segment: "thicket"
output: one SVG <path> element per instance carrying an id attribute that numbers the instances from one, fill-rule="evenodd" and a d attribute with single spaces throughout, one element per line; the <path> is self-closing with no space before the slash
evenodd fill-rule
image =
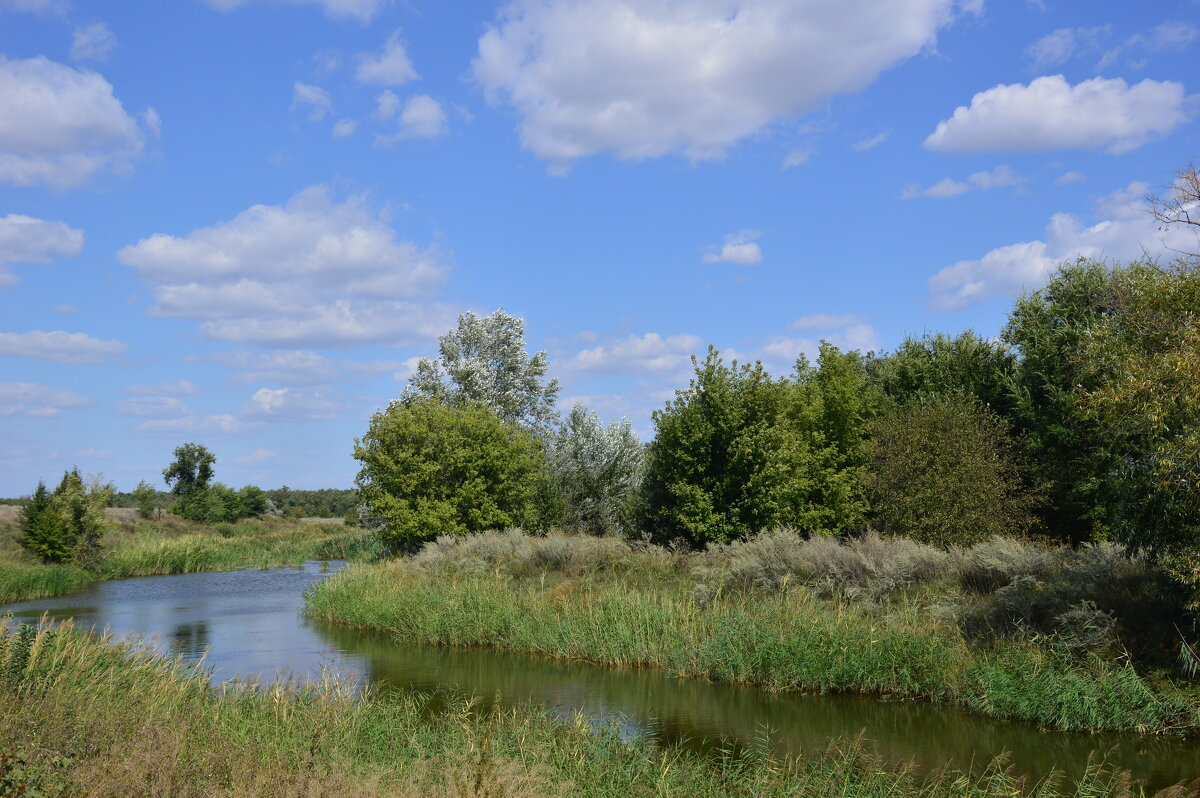
<path id="1" fill-rule="evenodd" d="M 77 469 L 65 472 L 54 492 L 48 491 L 43 481 L 39 483 L 29 503 L 23 506 L 18 517 L 19 543 L 45 563 L 60 564 L 71 562 L 89 564 L 94 557 L 99 540 L 106 529 L 104 510 L 109 505 L 113 489 L 96 478 L 85 481 Z"/>

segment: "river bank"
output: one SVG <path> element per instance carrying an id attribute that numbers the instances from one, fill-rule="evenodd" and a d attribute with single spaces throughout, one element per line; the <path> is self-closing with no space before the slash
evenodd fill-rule
<path id="1" fill-rule="evenodd" d="M 950 564 L 908 563 L 906 580 L 881 572 L 882 564 L 898 562 L 905 554 L 883 542 L 863 544 L 879 550 L 841 552 L 822 542 L 820 555 L 831 562 L 852 555 L 879 565 L 872 578 L 856 578 L 859 592 L 871 600 L 852 599 L 848 590 L 818 589 L 812 575 L 812 552 L 791 550 L 809 543 L 776 539 L 764 542 L 757 565 L 748 549 L 696 555 L 651 548 L 634 549 L 620 542 L 559 537 L 527 538 L 497 533 L 428 547 L 418 557 L 347 569 L 310 589 L 305 600 L 311 617 L 433 645 L 484 646 L 619 667 L 654 667 L 681 676 L 757 686 L 768 690 L 855 693 L 956 704 L 998 718 L 1028 721 L 1056 730 L 1195 733 L 1200 727 L 1200 700 L 1193 686 L 1132 665 L 1129 659 L 1070 649 L 1065 638 L 1000 636 L 986 641 L 965 637 L 963 627 L 978 620 L 978 608 L 960 610 L 952 621 L 946 607 L 950 598 L 966 599 L 950 582 Z M 740 590 L 728 575 L 757 571 L 774 566 L 775 586 Z M 785 564 L 809 557 L 809 577 L 790 579 Z M 980 574 L 955 565 L 954 579 L 981 580 Z M 909 548 L 910 561 L 933 555 Z M 710 577 L 723 567 L 727 573 L 718 580 Z"/>
<path id="2" fill-rule="evenodd" d="M 1001 759 L 974 777 L 951 771 L 925 776 L 885 769 L 851 740 L 799 758 L 778 758 L 753 750 L 723 757 L 701 756 L 682 748 L 621 742 L 615 734 L 580 719 L 565 724 L 536 709 L 479 711 L 468 702 L 409 695 L 358 694 L 332 679 L 306 686 L 212 687 L 205 671 L 153 655 L 147 650 L 79 634 L 66 626 L 6 632 L 0 639 L 0 786 L 44 795 L 303 796 L 559 796 L 796 796 L 971 798 L 1025 792 L 1045 798 L 1072 795 L 1121 798 L 1142 794 L 1125 778 L 1098 764 L 1073 783 L 1028 785 Z M 1181 788 L 1173 796 L 1197 795 Z"/>
<path id="3" fill-rule="evenodd" d="M 377 547 L 368 533 L 343 526 L 339 520 L 304 521 L 275 518 L 246 519 L 233 524 L 210 525 L 193 523 L 168 515 L 152 520 L 140 519 L 129 512 L 111 511 L 111 530 L 101 539 L 99 552 L 88 568 L 73 564 L 44 564 L 18 546 L 16 523 L 0 521 L 0 603 L 66 595 L 96 581 L 134 576 L 160 575 L 294 564 L 315 559 L 367 559 L 377 556 Z"/>

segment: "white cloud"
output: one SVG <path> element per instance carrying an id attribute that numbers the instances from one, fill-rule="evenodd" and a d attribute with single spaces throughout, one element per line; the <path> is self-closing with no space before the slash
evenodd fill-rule
<path id="1" fill-rule="evenodd" d="M 24 60 L 10 60 L 0 55 L 0 180 L 19 186 L 43 184 L 59 189 L 73 188 L 105 169 L 126 174 L 143 147 L 144 137 L 136 122 L 113 95 L 113 87 L 100 75 L 89 70 L 79 70 L 40 57 Z"/>
<path id="2" fill-rule="evenodd" d="M 397 29 L 389 36 L 382 49 L 377 55 L 359 55 L 359 64 L 354 75 L 358 81 L 369 84 L 392 86 L 404 84 L 417 78 L 418 76 L 410 61 L 403 43 L 401 30 Z"/>
<path id="3" fill-rule="evenodd" d="M 229 221 L 193 231 L 183 238 L 159 233 L 120 250 L 117 258 L 137 271 L 142 280 L 156 287 L 152 315 L 199 320 L 204 338 L 290 348 L 313 346 L 340 347 L 377 343 L 402 344 L 438 335 L 453 324 L 453 313 L 425 297 L 445 279 L 447 268 L 439 251 L 398 240 L 394 230 L 358 196 L 337 204 L 322 186 L 301 191 L 282 206 L 255 205 Z"/>
<path id="4" fill-rule="evenodd" d="M 127 399 L 118 403 L 117 408 L 118 415 L 159 419 L 174 419 L 184 417 L 190 414 L 189 408 L 177 398 L 169 396 L 147 396 L 147 397 Z"/>
<path id="5" fill-rule="evenodd" d="M 15 285 L 20 279 L 8 272 L 7 265 L 15 263 L 49 263 L 55 257 L 77 257 L 82 249 L 84 238 L 83 232 L 70 227 L 62 222 L 51 222 L 17 214 L 9 214 L 0 218 L 0 288 Z"/>
<path id="6" fill-rule="evenodd" d="M 792 371 L 799 356 L 803 355 L 811 361 L 815 361 L 819 353 L 820 341 L 825 340 L 845 351 L 856 350 L 863 352 L 879 351 L 881 346 L 876 330 L 856 315 L 837 315 L 818 314 L 798 320 L 789 327 L 794 330 L 807 330 L 823 334 L 816 337 L 779 335 L 770 337 L 762 347 L 738 360 L 746 362 L 758 360 L 772 373 L 782 375 Z"/>
<path id="7" fill-rule="evenodd" d="M 942 121 L 924 143 L 927 149 L 952 152 L 1039 151 L 1070 148 L 1081 149 L 1102 149 L 1115 154 L 1133 150 L 1153 139 L 1168 134 L 1188 118 L 1184 110 L 1184 91 L 1181 83 L 1147 79 L 1130 87 L 1122 79 L 1093 78 L 1070 87 L 1062 75 L 1035 78 L 1028 86 L 1020 84 L 1003 85 L 975 94 L 970 107 L 960 106 L 949 120 Z"/>
<path id="8" fill-rule="evenodd" d="M 117 340 L 102 340 L 83 333 L 69 333 L 62 331 L 47 332 L 36 330 L 24 333 L 0 333 L 0 356 L 20 356 L 71 364 L 96 364 L 124 353 L 128 348 L 126 344 Z"/>
<path id="9" fill-rule="evenodd" d="M 1026 56 L 1034 70 L 1040 71 L 1058 66 L 1070 60 L 1077 55 L 1097 51 L 1112 32 L 1111 24 L 1092 28 L 1060 28 L 1035 42 L 1026 49 Z"/>
<path id="10" fill-rule="evenodd" d="M 721 262 L 742 265 L 755 265 L 762 261 L 762 254 L 760 246 L 754 241 L 761 234 L 756 231 L 745 230 L 734 234 L 726 235 L 723 245 L 710 247 L 702 256 L 702 263 L 717 263 Z"/>
<path id="11" fill-rule="evenodd" d="M 883 71 L 935 44 L 937 31 L 954 19 L 953 0 L 862 0 L 851 15 L 838 0 L 676 0 L 515 0 L 500 10 L 497 21 L 480 38 L 472 73 L 493 103 L 507 102 L 519 113 L 521 143 L 560 174 L 576 159 L 603 152 L 633 161 L 679 151 L 692 160 L 719 157 L 730 145 L 779 119 L 798 116 L 818 108 L 832 96 L 864 89 Z"/>
<path id="12" fill-rule="evenodd" d="M 13 382 L 0 382 L 0 418 L 5 418 L 15 415 L 21 415 L 34 418 L 51 418 L 60 415 L 61 410 L 86 406 L 91 403 L 86 397 L 74 392 L 33 383 Z"/>
<path id="13" fill-rule="evenodd" d="M 1070 185 L 1086 181 L 1086 176 L 1077 171 L 1069 171 L 1064 173 L 1054 180 L 1054 185 L 1061 186 Z"/>
<path id="14" fill-rule="evenodd" d="M 812 314 L 800 318 L 790 324 L 788 329 L 796 331 L 810 330 L 821 331 L 833 330 L 863 323 L 865 319 L 857 314 Z"/>
<path id="15" fill-rule="evenodd" d="M 105 61 L 118 45 L 116 37 L 104 22 L 98 22 L 88 25 L 75 27 L 70 52 L 70 58 L 77 61 L 85 60 Z"/>
<path id="16" fill-rule="evenodd" d="M 201 416 L 191 415 L 176 419 L 160 419 L 144 421 L 136 429 L 140 432 L 150 435 L 168 437 L 204 434 L 237 435 L 251 431 L 261 426 L 260 423 L 244 421 L 228 413 L 219 415 Z"/>
<path id="17" fill-rule="evenodd" d="M 174 382 L 166 382 L 154 385 L 135 385 L 125 386 L 123 390 L 137 395 L 164 396 L 194 395 L 200 392 L 195 384 L 185 378 Z"/>
<path id="18" fill-rule="evenodd" d="M 262 421 L 295 421 L 318 420 L 335 418 L 344 406 L 338 397 L 325 391 L 303 390 L 294 390 L 286 387 L 277 389 L 263 388 L 256 391 L 242 414 L 247 419 Z"/>
<path id="19" fill-rule="evenodd" d="M 112 452 L 108 450 L 93 448 L 84 448 L 82 449 L 75 450 L 74 455 L 83 458 L 108 458 L 112 456 Z"/>
<path id="20" fill-rule="evenodd" d="M 782 170 L 786 170 L 809 163 L 815 154 L 815 150 L 809 147 L 789 151 L 782 162 Z"/>
<path id="21" fill-rule="evenodd" d="M 395 93 L 390 90 L 384 90 L 377 98 L 377 108 L 374 115 L 379 119 L 384 120 L 394 117 L 398 111 L 401 105 L 400 99 Z"/>
<path id="22" fill-rule="evenodd" d="M 53 311 L 57 313 L 73 315 L 82 312 L 77 306 L 66 304 L 61 304 L 53 308 Z"/>
<path id="23" fill-rule="evenodd" d="M 866 151 L 874 148 L 885 142 L 889 137 L 891 131 L 884 131 L 870 138 L 858 141 L 852 147 L 857 151 Z"/>
<path id="24" fill-rule="evenodd" d="M 910 199 L 918 197 L 939 198 L 950 198 L 973 190 L 986 191 L 996 188 L 1007 187 L 1020 191 L 1024 191 L 1024 179 L 1010 167 L 1001 164 L 990 171 L 980 171 L 968 176 L 966 183 L 946 178 L 924 189 L 916 185 L 909 185 L 901 195 L 901 199 Z"/>
<path id="25" fill-rule="evenodd" d="M 354 19 L 364 23 L 368 22 L 387 4 L 388 0 L 273 0 L 273 2 L 295 5 L 310 5 L 322 8 L 328 16 L 337 19 Z M 209 6 L 222 11 L 229 11 L 254 1 L 252 0 L 207 0 Z"/>
<path id="26" fill-rule="evenodd" d="M 247 455 L 241 456 L 236 458 L 236 462 L 247 463 L 261 463 L 277 459 L 281 456 L 276 452 L 263 448 L 259 448 Z"/>
<path id="27" fill-rule="evenodd" d="M 332 103 L 330 95 L 325 89 L 298 81 L 294 83 L 292 108 L 308 108 L 308 118 L 312 121 L 320 121 L 332 109 Z"/>
<path id="28" fill-rule="evenodd" d="M 447 127 L 447 118 L 444 110 L 440 103 L 427 95 L 415 95 L 407 101 L 399 115 L 397 130 L 394 134 L 376 137 L 377 145 L 387 145 L 397 141 L 405 140 L 437 138 L 445 134 Z M 381 102 L 380 111 L 384 110 Z"/>
<path id="29" fill-rule="evenodd" d="M 1145 212 L 1143 199 L 1149 188 L 1147 184 L 1135 182 L 1123 189 L 1106 196 L 1098 203 L 1097 214 L 1101 221 L 1086 226 L 1075 214 L 1056 213 L 1047 225 L 1045 239 L 1013 244 L 993 249 L 978 260 L 961 261 L 938 272 L 928 281 L 934 307 L 943 310 L 964 308 L 992 297 L 1007 297 L 1040 287 L 1058 264 L 1080 256 L 1127 261 L 1147 256 L 1169 258 L 1176 251 L 1189 245 L 1188 232 L 1174 227 L 1161 232 L 1152 217 Z"/>
<path id="30" fill-rule="evenodd" d="M 703 345 L 701 339 L 694 335 L 683 334 L 664 337 L 655 332 L 640 336 L 633 334 L 624 339 L 584 349 L 573 356 L 558 361 L 560 368 L 567 372 L 584 376 L 598 376 L 620 374 L 670 375 L 685 372 L 690 368 L 690 357 L 699 351 Z"/>
<path id="31" fill-rule="evenodd" d="M 1129 39 L 1128 46 L 1139 46 L 1151 51 L 1172 50 L 1179 50 L 1186 49 L 1200 37 L 1200 28 L 1190 22 L 1180 21 L 1166 21 L 1144 34 L 1136 34 Z"/>
<path id="32" fill-rule="evenodd" d="M 157 111 L 153 108 L 147 108 L 140 116 L 145 127 L 152 137 L 156 138 L 160 138 L 162 125 L 161 118 Z"/>
<path id="33" fill-rule="evenodd" d="M 401 361 L 359 361 L 326 357 L 305 349 L 258 354 L 247 352 L 225 352 L 189 357 L 187 361 L 215 362 L 226 366 L 235 372 L 233 380 L 244 383 L 261 383 L 268 382 L 291 386 L 326 384 L 345 379 L 367 379 L 383 374 L 392 373 L 405 367 Z"/>
<path id="34" fill-rule="evenodd" d="M 332 129 L 331 133 L 334 138 L 343 138 L 348 137 L 354 134 L 358 126 L 359 121 L 351 119 L 342 119 L 337 122 Z"/>

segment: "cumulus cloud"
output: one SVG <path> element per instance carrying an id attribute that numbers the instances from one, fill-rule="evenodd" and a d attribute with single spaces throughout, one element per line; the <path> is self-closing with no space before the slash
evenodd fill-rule
<path id="1" fill-rule="evenodd" d="M 124 416 L 140 417 L 158 419 L 174 419 L 190 415 L 190 409 L 177 398 L 169 396 L 149 396 L 138 398 L 127 399 L 118 403 L 117 408 L 118 414 Z"/>
<path id="2" fill-rule="evenodd" d="M 397 131 L 390 135 L 380 135 L 375 142 L 379 145 L 385 145 L 404 140 L 437 138 L 445 134 L 447 127 L 447 116 L 441 104 L 427 95 L 417 95 L 408 99 L 399 114 Z M 381 100 L 380 113 L 385 109 Z"/>
<path id="3" fill-rule="evenodd" d="M 1040 151 L 1059 149 L 1103 149 L 1114 154 L 1130 151 L 1171 132 L 1188 118 L 1184 108 L 1184 91 L 1181 83 L 1146 79 L 1131 87 L 1122 79 L 1093 78 L 1071 87 L 1062 75 L 1035 78 L 1028 86 L 1020 84 L 1000 85 L 974 95 L 970 107 L 960 106 L 948 120 L 942 121 L 924 143 L 927 149 L 951 152 Z"/>
<path id="4" fill-rule="evenodd" d="M 1025 183 L 1022 177 L 1009 167 L 1001 165 L 990 171 L 981 171 L 970 175 L 964 183 L 950 178 L 945 178 L 925 188 L 915 185 L 908 186 L 901 194 L 901 199 L 909 199 L 921 197 L 930 198 L 950 198 L 973 190 L 986 191 L 996 188 L 1007 187 L 1022 191 Z"/>
<path id="5" fill-rule="evenodd" d="M 88 25 L 75 27 L 70 52 L 70 58 L 77 61 L 86 60 L 105 61 L 118 45 L 116 37 L 104 22 L 99 22 Z"/>
<path id="6" fill-rule="evenodd" d="M 327 391 L 299 390 L 285 387 L 276 389 L 262 388 L 255 392 L 242 414 L 244 418 L 259 421 L 303 421 L 335 418 L 344 406 L 339 397 Z"/>
<path id="7" fill-rule="evenodd" d="M 418 75 L 412 65 L 403 43 L 401 30 L 397 29 L 390 35 L 379 53 L 360 55 L 355 75 L 356 79 L 363 83 L 388 86 L 400 85 L 416 79 Z"/>
<path id="8" fill-rule="evenodd" d="M 243 351 L 214 353 L 209 355 L 188 357 L 188 361 L 216 362 L 226 366 L 234 372 L 233 380 L 243 383 L 274 383 L 286 386 L 320 385 L 348 379 L 368 379 L 382 374 L 393 373 L 405 367 L 402 361 L 359 361 L 327 357 L 308 350 L 291 350 L 265 353 L 252 353 Z"/>
<path id="9" fill-rule="evenodd" d="M 277 459 L 281 456 L 276 452 L 263 448 L 259 448 L 249 454 L 235 458 L 237 462 L 246 463 L 261 463 Z"/>
<path id="10" fill-rule="evenodd" d="M 205 416 L 190 415 L 175 419 L 157 419 L 145 421 L 137 426 L 137 431 L 153 436 L 174 437 L 192 435 L 239 435 L 253 430 L 261 426 L 258 422 L 244 421 L 230 414 L 220 414 Z"/>
<path id="11" fill-rule="evenodd" d="M 306 108 L 308 112 L 308 118 L 312 121 L 320 121 L 332 109 L 332 102 L 330 94 L 323 88 L 298 81 L 294 83 L 292 108 Z"/>
<path id="12" fill-rule="evenodd" d="M 358 196 L 337 203 L 325 187 L 317 186 L 298 193 L 282 206 L 255 205 L 229 221 L 196 230 L 181 237 L 158 233 L 117 252 L 119 260 L 136 270 L 140 278 L 155 287 L 152 315 L 200 320 L 202 336 L 213 340 L 236 341 L 283 348 L 352 346 L 379 343 L 399 345 L 436 336 L 454 323 L 452 311 L 428 300 L 427 295 L 445 279 L 447 268 L 438 249 L 398 240 L 395 231 Z"/>
<path id="13" fill-rule="evenodd" d="M 654 332 L 641 335 L 631 334 L 627 338 L 584 349 L 569 358 L 559 360 L 559 367 L 567 372 L 582 376 L 600 376 L 618 374 L 664 375 L 685 372 L 690 366 L 690 357 L 702 348 L 702 340 L 695 335 L 683 334 L 664 337 Z"/>
<path id="14" fill-rule="evenodd" d="M 741 265 L 754 265 L 762 262 L 762 254 L 761 249 L 754 239 L 758 238 L 760 233 L 756 231 L 745 230 L 734 234 L 727 235 L 722 245 L 709 247 L 702 256 L 702 263 L 731 263 Z"/>
<path id="15" fill-rule="evenodd" d="M 838 0 L 677 0 L 515 0 L 501 10 L 497 20 L 480 38 L 472 73 L 492 102 L 510 104 L 519 116 L 522 145 L 560 174 L 579 158 L 607 151 L 622 159 L 637 160 L 678 152 L 694 160 L 719 157 L 730 145 L 779 119 L 808 113 L 835 95 L 864 89 L 883 71 L 935 44 L 937 32 L 954 18 L 953 0 L 863 0 L 850 15 Z"/>
<path id="16" fill-rule="evenodd" d="M 62 331 L 47 332 L 36 330 L 24 333 L 0 333 L 0 356 L 19 356 L 70 364 L 97 364 L 122 354 L 128 349 L 126 344 L 117 340 L 102 340 L 83 333 L 69 333 Z"/>
<path id="17" fill-rule="evenodd" d="M 19 382 L 0 382 L 0 419 L 18 415 L 34 418 L 50 418 L 58 416 L 63 409 L 86 407 L 90 402 L 87 397 L 71 391 L 54 388 L 40 384 Z"/>
<path id="18" fill-rule="evenodd" d="M 0 288 L 16 284 L 20 279 L 8 272 L 7 265 L 15 263 L 50 263 L 54 257 L 77 257 L 82 249 L 84 238 L 82 231 L 72 228 L 62 222 L 52 222 L 17 214 L 9 214 L 0 218 Z"/>
<path id="19" fill-rule="evenodd" d="M 1086 181 L 1086 176 L 1077 171 L 1069 171 L 1064 173 L 1054 180 L 1054 185 L 1061 186 L 1070 185 Z"/>
<path id="20" fill-rule="evenodd" d="M 0 180 L 19 186 L 42 185 L 65 189 L 80 185 L 99 172 L 110 170 L 120 174 L 127 173 L 144 146 L 144 136 L 137 123 L 114 96 L 112 85 L 94 71 L 76 69 L 40 57 L 14 61 L 0 55 Z"/>
<path id="21" fill-rule="evenodd" d="M 745 360 L 760 360 L 771 373 L 784 374 L 791 372 L 798 358 L 802 355 L 811 361 L 815 361 L 822 339 L 844 350 L 857 350 L 862 352 L 879 351 L 881 346 L 877 332 L 862 316 L 855 314 L 814 314 L 798 319 L 789 326 L 789 330 L 808 332 L 815 335 L 801 336 L 777 335 L 767 339 L 763 346 L 745 356 Z"/>
<path id="22" fill-rule="evenodd" d="M 1096 223 L 1087 226 L 1074 214 L 1059 213 L 1052 216 L 1046 228 L 1045 239 L 1012 244 L 991 250 L 978 260 L 961 261 L 941 270 L 928 281 L 933 306 L 939 310 L 961 309 L 993 297 L 1007 297 L 1040 287 L 1058 264 L 1081 256 L 1126 261 L 1148 256 L 1170 258 L 1174 252 L 1194 243 L 1187 231 L 1176 228 L 1160 230 L 1151 216 L 1145 212 L 1143 199 L 1150 187 L 1145 183 L 1136 182 L 1105 197 L 1098 203 Z"/>
<path id="23" fill-rule="evenodd" d="M 389 119 L 394 117 L 398 111 L 401 105 L 400 99 L 395 93 L 390 90 L 384 90 L 377 98 L 377 107 L 375 113 L 376 118 L 383 120 Z"/>
<path id="24" fill-rule="evenodd" d="M 272 0 L 273 2 L 294 5 L 308 5 L 320 7 L 329 17 L 337 19 L 352 19 L 365 23 L 370 21 L 386 4 L 388 0 Z M 229 11 L 256 1 L 254 0 L 207 0 L 209 6 L 222 11 Z"/>

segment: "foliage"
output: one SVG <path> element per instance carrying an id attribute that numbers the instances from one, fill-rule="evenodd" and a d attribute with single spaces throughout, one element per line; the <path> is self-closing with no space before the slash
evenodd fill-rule
<path id="1" fill-rule="evenodd" d="M 517 576 L 528 576 L 549 573 L 577 576 L 587 573 L 629 570 L 645 558 L 636 556 L 630 544 L 618 538 L 583 535 L 566 535 L 552 532 L 544 536 L 530 536 L 517 528 L 501 531 L 492 531 L 464 536 L 440 536 L 434 541 L 425 544 L 412 561 L 416 566 L 433 573 L 464 573 L 487 574 L 500 571 Z"/>
<path id="2" fill-rule="evenodd" d="M 285 485 L 280 488 L 266 491 L 266 496 L 280 514 L 290 518 L 318 517 L 323 518 L 340 518 L 356 511 L 359 503 L 356 491 L 352 489 L 326 489 L 308 490 L 292 489 Z"/>
<path id="3" fill-rule="evenodd" d="M 696 546 L 740 538 L 761 529 L 797 521 L 803 491 L 809 483 L 804 471 L 805 453 L 788 417 L 792 395 L 786 382 L 773 380 L 760 365 L 726 365 L 711 346 L 703 363 L 693 358 L 694 376 L 686 390 L 676 392 L 675 399 L 653 415 L 657 435 L 648 450 L 644 484 L 644 528 L 655 541 L 666 542 L 681 538 Z"/>
<path id="4" fill-rule="evenodd" d="M 157 508 L 157 492 L 153 487 L 143 480 L 138 483 L 138 484 L 133 492 L 133 496 L 138 513 L 143 519 L 148 519 L 152 518 Z"/>
<path id="5" fill-rule="evenodd" d="M 40 481 L 29 504 L 23 508 L 19 520 L 21 545 L 47 563 L 64 563 L 73 562 L 89 564 L 101 537 L 107 529 L 104 511 L 110 502 L 113 491 L 111 485 L 105 485 L 95 478 L 86 483 L 77 468 L 65 473 L 57 488 L 51 494 Z"/>
<path id="6" fill-rule="evenodd" d="M 875 523 L 884 534 L 905 536 L 938 546 L 968 545 L 997 536 L 1017 535 L 1029 530 L 1033 520 L 1030 510 L 1035 498 L 1025 484 L 1022 456 L 1011 436 L 1006 423 L 971 397 L 952 392 L 892 404 L 871 423 L 867 448 L 867 479 Z"/>
<path id="7" fill-rule="evenodd" d="M 185 497 L 204 490 L 213 477 L 216 458 L 205 446 L 193 443 L 184 443 L 174 450 L 174 461 L 163 470 L 163 477 L 165 482 L 177 496 Z"/>
<path id="8" fill-rule="evenodd" d="M 480 403 L 508 423 L 539 431 L 547 429 L 556 418 L 554 406 L 559 390 L 558 380 L 544 381 L 548 359 L 544 349 L 531 357 L 526 353 L 524 319 L 504 312 L 502 308 L 484 318 L 470 312 L 459 315 L 457 327 L 439 338 L 440 357 L 435 360 L 421 359 L 402 397 L 401 402 L 433 399 L 459 406 L 468 403 Z"/>
<path id="9" fill-rule="evenodd" d="M 385 524 L 378 532 L 384 543 L 391 546 L 407 545 L 447 534 L 453 535 L 526 524 L 536 527 L 542 523 L 537 502 L 548 481 L 540 442 L 528 431 L 505 421 L 479 403 L 449 406 L 436 399 L 415 399 L 393 403 L 384 411 L 373 415 L 366 436 L 355 442 L 354 456 L 363 464 L 356 480 L 362 498 Z"/>
<path id="10" fill-rule="evenodd" d="M 879 386 L 885 395 L 899 403 L 952 393 L 961 393 L 973 397 L 1003 419 L 1011 416 L 1014 409 L 1013 383 L 1017 366 L 1015 355 L 1001 344 L 968 330 L 955 336 L 938 333 L 908 338 L 889 355 L 871 360 L 868 365 L 871 382 Z"/>
<path id="11" fill-rule="evenodd" d="M 614 421 L 606 427 L 601 425 L 596 413 L 576 403 L 562 426 L 550 437 L 547 460 L 562 507 L 561 525 L 568 529 L 595 535 L 623 533 L 631 529 L 632 504 L 640 482 L 644 449 L 634 434 L 629 420 Z"/>
<path id="12" fill-rule="evenodd" d="M 1082 411 L 1081 398 L 1104 383 L 1103 373 L 1083 355 L 1089 339 L 1108 313 L 1111 295 L 1111 272 L 1103 262 L 1082 259 L 1059 268 L 1044 288 L 1018 299 L 1004 328 L 1003 339 L 1017 350 L 1021 362 L 1017 374 L 1013 427 L 1028 443 L 1034 483 L 1047 486 L 1047 500 L 1040 513 L 1045 530 L 1068 543 L 1107 539 L 1113 518 L 1112 503 L 1106 493 L 1107 482 L 1117 463 L 1100 421 Z"/>
<path id="13" fill-rule="evenodd" d="M 1181 267 L 1166 269 L 1147 264 L 1132 264 L 1113 269 L 1103 307 L 1106 314 L 1092 327 L 1078 354 L 1087 366 L 1104 377 L 1078 398 L 1085 417 L 1098 423 L 1117 460 L 1105 483 L 1113 504 L 1113 536 L 1135 548 L 1175 555 L 1200 553 L 1200 293 L 1200 272 Z"/>

